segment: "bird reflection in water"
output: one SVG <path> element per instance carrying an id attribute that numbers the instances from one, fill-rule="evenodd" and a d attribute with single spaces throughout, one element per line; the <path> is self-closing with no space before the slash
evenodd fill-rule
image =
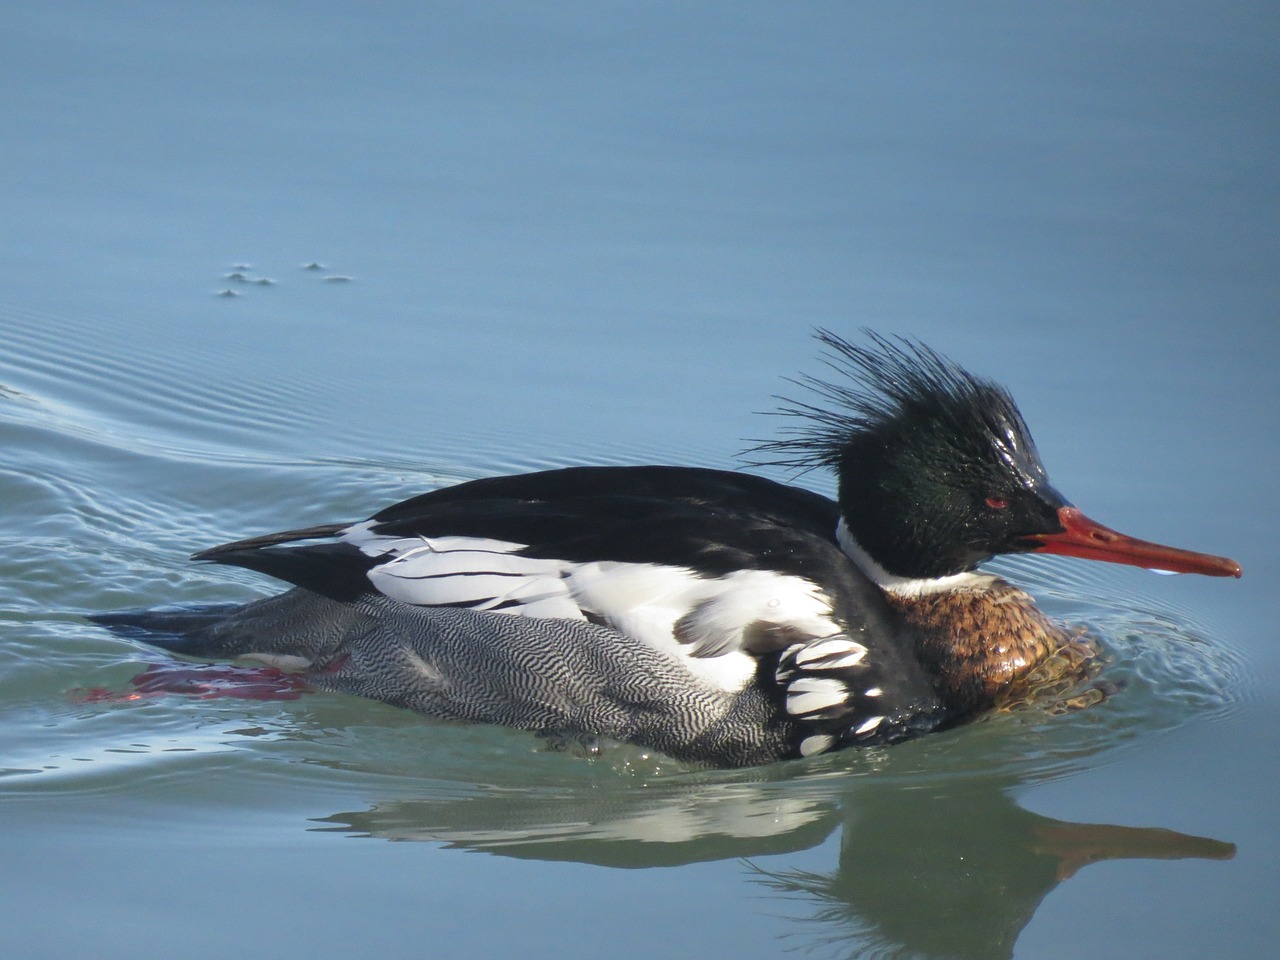
<path id="1" fill-rule="evenodd" d="M 985 781 L 937 791 L 905 789 L 859 793 L 856 815 L 846 818 L 838 868 L 832 873 L 754 870 L 757 879 L 782 896 L 814 906 L 805 918 L 823 929 L 799 931 L 792 935 L 835 956 L 955 958 L 959 960 L 1002 960 L 1013 956 L 1015 942 L 1050 892 L 1086 865 L 1109 860 L 1232 859 L 1234 844 L 1163 829 L 1058 821 L 1020 808 L 998 785 Z"/>
<path id="2" fill-rule="evenodd" d="M 808 913 L 789 918 L 799 926 L 783 936 L 804 951 L 835 956 L 917 957 L 992 960 L 1011 957 L 1015 943 L 1043 900 L 1062 882 L 1090 863 L 1120 859 L 1231 859 L 1234 844 L 1162 829 L 1059 821 L 1024 810 L 1011 797 L 1021 786 L 1014 777 L 953 775 L 919 779 L 871 774 L 851 779 L 691 782 L 682 778 L 653 781 L 646 789 L 510 791 L 394 802 L 327 818 L 325 830 L 398 840 L 421 840 L 524 859 L 570 861 L 635 868 L 735 858 L 746 861 L 751 878 L 785 900 L 807 904 Z M 762 869 L 752 860 L 815 847 L 843 825 L 839 862 L 833 873 Z"/>

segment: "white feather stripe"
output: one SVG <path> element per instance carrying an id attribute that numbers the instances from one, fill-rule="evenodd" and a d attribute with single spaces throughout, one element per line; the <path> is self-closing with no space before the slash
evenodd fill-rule
<path id="1" fill-rule="evenodd" d="M 845 637 L 838 636 L 810 643 L 796 653 L 794 659 L 797 666 L 817 666 L 824 669 L 835 669 L 855 666 L 862 661 L 868 652 L 866 647 Z"/>
<path id="2" fill-rule="evenodd" d="M 511 613 L 532 618 L 573 619 L 586 619 L 579 607 L 568 596 L 545 596 L 522 601 L 518 607 L 510 608 L 504 607 L 495 612 Z"/>
<path id="3" fill-rule="evenodd" d="M 787 689 L 786 708 L 787 712 L 795 716 L 801 716 L 829 709 L 844 704 L 848 698 L 848 689 L 842 682 L 831 679 L 802 677 L 791 684 Z"/>
<path id="4" fill-rule="evenodd" d="M 477 605 L 476 609 L 490 609 L 530 617 L 545 617 L 565 619 L 586 619 L 583 611 L 569 595 L 564 580 L 541 577 L 542 578 L 517 580 L 515 585 L 506 592 Z"/>
<path id="5" fill-rule="evenodd" d="M 398 575 L 390 563 L 370 570 L 368 576 L 373 585 L 386 596 L 408 603 L 424 606 L 461 604 L 471 606 L 488 605 L 509 598 L 518 599 L 522 596 L 537 599 L 558 595 L 568 598 L 567 593 L 558 578 L 530 582 L 522 578 L 492 574 L 469 574 L 423 578 Z"/>
<path id="6" fill-rule="evenodd" d="M 434 576 L 459 573 L 489 573 L 542 575 L 553 572 L 558 578 L 560 565 L 558 561 L 509 554 L 468 550 L 438 551 L 421 546 L 417 549 L 407 551 L 386 562 L 383 566 L 395 569 L 394 575 L 405 577 L 420 576 Z"/>
<path id="7" fill-rule="evenodd" d="M 799 751 L 802 757 L 809 757 L 824 752 L 834 744 L 835 738 L 829 735 L 813 735 L 806 738 L 800 742 Z"/>
<path id="8" fill-rule="evenodd" d="M 780 574 L 770 571 L 740 570 L 714 581 L 718 588 L 705 604 L 693 613 L 692 617 L 697 629 L 710 633 L 732 633 L 734 645 L 741 644 L 743 631 L 749 626 L 764 624 L 786 628 L 788 633 L 823 637 L 838 633 L 839 627 L 831 618 L 831 604 L 819 587 L 811 581 L 800 577 Z"/>
<path id="9" fill-rule="evenodd" d="M 778 628 L 790 635 L 825 637 L 840 631 L 831 618 L 830 602 L 812 581 L 768 571 L 744 570 L 713 578 L 703 577 L 686 568 L 655 565 L 595 563 L 577 565 L 569 575 L 570 589 L 583 607 L 612 618 L 609 612 L 643 606 L 659 607 L 672 613 L 668 629 L 676 631 L 677 638 L 694 658 L 714 657 L 743 648 L 747 629 Z"/>
<path id="10" fill-rule="evenodd" d="M 677 621 L 725 586 L 723 580 L 700 577 L 688 568 L 662 565 L 599 561 L 579 564 L 566 564 L 566 582 L 572 598 L 583 611 L 588 611 L 622 633 L 640 640 L 671 657 L 700 678 L 728 691 L 740 691 L 754 678 L 757 666 L 755 657 L 742 653 L 737 643 L 725 644 L 716 656 L 696 656 L 692 646 L 678 642 L 673 632 Z"/>
<path id="11" fill-rule="evenodd" d="M 607 615 L 643 606 L 666 608 L 676 615 L 684 612 L 699 599 L 699 591 L 714 582 L 698 577 L 692 570 L 675 566 L 607 561 L 566 564 L 566 579 L 573 594 L 584 606 Z"/>
<path id="12" fill-rule="evenodd" d="M 365 521 L 345 529 L 340 535 L 341 540 L 355 546 L 368 556 L 403 555 L 420 552 L 443 553 L 470 551 L 492 554 L 508 554 L 524 549 L 526 544 L 481 537 L 450 536 L 434 537 L 417 536 L 409 537 L 390 536 L 374 533 L 371 528 L 377 525 L 374 521 Z"/>
<path id="13" fill-rule="evenodd" d="M 858 726 L 854 731 L 855 735 L 861 735 L 869 733 L 875 730 L 882 722 L 885 718 L 879 715 L 871 717 Z"/>

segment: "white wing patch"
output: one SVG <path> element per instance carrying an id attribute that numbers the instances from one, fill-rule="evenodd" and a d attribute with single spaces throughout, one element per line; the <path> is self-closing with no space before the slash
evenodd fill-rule
<path id="1" fill-rule="evenodd" d="M 756 570 L 739 570 L 713 580 L 698 580 L 705 588 L 690 598 L 690 612 L 681 619 L 676 629 L 679 638 L 690 645 L 693 656 L 717 656 L 726 649 L 750 648 L 755 635 L 761 635 L 765 646 L 777 649 L 779 633 L 787 636 L 786 644 L 836 634 L 840 629 L 833 620 L 830 602 L 817 585 L 803 578 Z"/>
<path id="2" fill-rule="evenodd" d="M 518 555 L 524 544 L 474 537 L 388 537 L 371 533 L 372 520 L 347 528 L 340 537 L 371 557 L 386 559 L 367 573 L 372 585 L 387 597 L 417 605 L 455 605 L 532 617 L 597 620 L 669 654 L 697 675 L 728 690 L 740 690 L 755 676 L 756 658 L 746 651 L 748 631 L 779 629 L 806 639 L 837 633 L 829 602 L 813 582 L 766 571 L 736 571 L 722 577 L 706 578 L 685 567 L 608 561 L 580 563 Z M 838 659 L 849 650 L 828 650 Z"/>
<path id="3" fill-rule="evenodd" d="M 461 537 L 411 538 L 375 537 L 351 527 L 343 537 L 371 557 L 391 557 L 367 572 L 372 585 L 387 597 L 421 606 L 449 605 L 501 611 L 518 615 L 567 619 L 586 619 L 582 610 L 571 598 L 564 576 L 567 565 L 561 560 L 524 557 L 515 553 L 524 545 L 505 541 Z"/>
<path id="4" fill-rule="evenodd" d="M 809 639 L 839 632 L 831 618 L 831 606 L 816 585 L 800 578 L 763 571 L 736 571 L 720 577 L 704 578 L 691 569 L 664 565 L 596 562 L 573 565 L 566 576 L 572 595 L 582 609 L 593 612 L 615 628 L 678 657 L 691 671 L 730 690 L 740 690 L 754 678 L 757 662 L 748 642 L 748 632 L 777 628 Z"/>

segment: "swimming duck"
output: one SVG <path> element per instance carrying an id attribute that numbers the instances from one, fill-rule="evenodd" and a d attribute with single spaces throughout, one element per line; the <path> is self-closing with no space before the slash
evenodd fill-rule
<path id="1" fill-rule="evenodd" d="M 819 330 L 832 379 L 802 378 L 810 399 L 786 402 L 792 425 L 783 438 L 755 448 L 760 463 L 835 470 L 837 499 L 747 473 L 678 466 L 585 466 L 479 479 L 415 496 L 365 519 L 264 535 L 204 550 L 195 559 L 249 568 L 294 585 L 292 591 L 232 609 L 104 614 L 99 621 L 179 653 L 206 658 L 248 658 L 299 672 L 311 686 L 372 697 L 442 719 L 492 723 L 568 738 L 630 741 L 692 763 L 740 766 L 906 740 L 968 720 L 1009 697 L 1047 661 L 1075 648 L 1077 662 L 1090 656 L 1021 589 L 977 567 L 999 553 L 1050 553 L 1186 573 L 1239 577 L 1237 562 L 1130 538 L 1090 520 L 1053 488 L 1021 414 L 1005 388 L 970 373 L 920 343 L 870 334 L 865 346 Z"/>

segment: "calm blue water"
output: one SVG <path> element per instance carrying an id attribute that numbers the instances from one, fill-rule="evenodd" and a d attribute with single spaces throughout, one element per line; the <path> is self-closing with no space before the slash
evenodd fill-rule
<path id="1" fill-rule="evenodd" d="M 1279 14 L 1273 4 L 1187 2 L 1112 6 L 865 4 L 337 4 L 11 4 L 0 41 L 0 425 L 0 919 L 7 957 L 124 957 L 165 949 L 191 957 L 615 956 L 1264 957 L 1275 948 L 1280 664 L 1274 637 L 1280 266 Z M 1089 625 L 1111 648 L 1120 695 L 1081 714 L 1022 713 L 894 749 L 734 773 L 693 772 L 623 748 L 591 762 L 504 730 L 434 726 L 380 704 L 318 694 L 287 702 L 126 696 L 130 679 L 161 655 L 97 631 L 80 615 L 123 606 L 254 598 L 272 587 L 251 574 L 188 564 L 192 550 L 256 532 L 364 516 L 397 497 L 474 476 L 580 462 L 732 464 L 748 438 L 769 437 L 781 377 L 814 370 L 810 329 L 911 333 L 1014 390 L 1058 486 L 1095 517 L 1133 534 L 1239 558 L 1247 576 L 1233 583 L 1042 559 L 1004 566 L 1061 617 Z"/>

